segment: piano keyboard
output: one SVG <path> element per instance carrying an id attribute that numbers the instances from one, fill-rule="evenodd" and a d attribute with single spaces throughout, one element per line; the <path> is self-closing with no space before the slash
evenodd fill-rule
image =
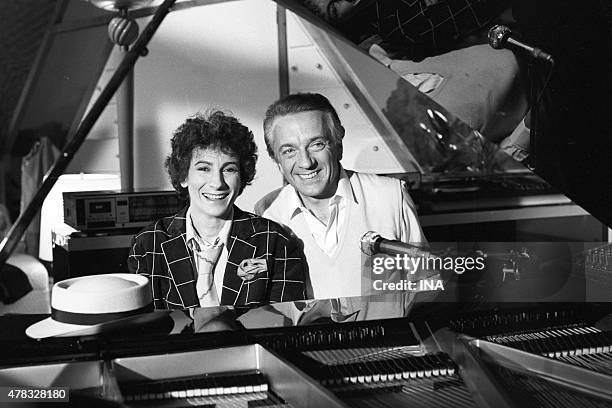
<path id="1" fill-rule="evenodd" d="M 405 357 L 411 355 L 423 355 L 424 351 L 422 345 L 411 345 L 413 346 L 383 347 L 344 348 L 338 349 L 332 349 L 321 351 L 309 351 L 302 353 L 306 356 L 324 364 L 346 364 L 357 361 L 362 361 L 377 360 L 387 358 Z"/>
<path id="2" fill-rule="evenodd" d="M 612 338 L 609 333 L 602 331 L 595 327 L 574 325 L 563 328 L 554 328 L 544 331 L 531 331 L 520 333 L 490 336 L 485 337 L 486 340 L 496 343 L 553 358 L 560 358 L 570 356 L 576 356 L 605 353 L 610 353 L 612 345 Z"/>
<path id="3" fill-rule="evenodd" d="M 301 353 L 312 362 L 301 367 L 349 406 L 365 407 L 374 406 L 408 406 L 427 407 L 438 406 L 442 400 L 447 402 L 441 405 L 465 407 L 474 407 L 471 395 L 458 375 L 455 363 L 444 353 L 426 353 L 421 346 L 398 346 L 392 347 L 358 348 L 336 349 L 312 351 Z"/>
<path id="4" fill-rule="evenodd" d="M 612 376 L 612 352 L 604 352 L 595 354 L 576 356 L 578 355 L 571 355 L 559 357 L 558 360 L 596 372 Z"/>
<path id="5" fill-rule="evenodd" d="M 580 309 L 579 307 L 566 307 L 559 310 L 552 310 L 513 312 L 514 311 L 500 312 L 477 312 L 453 320 L 449 322 L 449 327 L 454 331 L 460 333 L 465 333 L 475 337 L 481 337 L 490 335 L 493 333 L 510 333 L 534 330 L 543 327 L 553 328 L 558 327 L 568 327 L 572 325 L 579 325 L 588 320 L 588 311 Z"/>
<path id="6" fill-rule="evenodd" d="M 573 408 L 579 407 L 600 408 L 611 408 L 610 402 L 603 399 L 599 399 L 597 396 L 583 392 L 576 388 L 569 388 L 537 376 L 522 374 L 498 365 L 488 364 L 488 367 L 494 375 L 498 377 L 503 384 L 507 393 L 513 400 L 516 406 L 535 406 L 543 408 L 560 408 L 564 407 Z"/>
<path id="7" fill-rule="evenodd" d="M 168 380 L 145 381 L 120 384 L 121 393 L 125 402 L 131 405 L 136 405 L 140 404 L 149 406 L 153 403 L 156 406 L 171 407 L 187 405 L 192 406 L 245 407 L 259 406 L 264 407 L 288 406 L 284 401 L 270 391 L 265 377 L 259 370 L 254 372 L 229 373 L 214 375 L 204 375 L 195 377 L 175 378 Z"/>
<path id="8" fill-rule="evenodd" d="M 472 407 L 476 406 L 469 391 L 460 378 L 455 375 L 444 379 L 423 378 L 406 381 L 390 386 L 382 386 L 378 384 L 365 384 L 360 389 L 342 390 L 332 390 L 337 397 L 350 407 L 364 408 L 369 407 L 419 407 L 423 408 L 432 407 Z"/>
<path id="9" fill-rule="evenodd" d="M 485 340 L 516 349 L 558 360 L 568 364 L 606 375 L 612 375 L 612 333 L 587 324 L 580 324 L 576 323 L 565 326 L 552 327 L 544 330 L 528 330 L 520 332 L 506 334 L 483 336 Z"/>
<path id="10" fill-rule="evenodd" d="M 430 354 L 420 357 L 409 357 L 363 361 L 346 364 L 321 365 L 318 370 L 317 377 L 321 382 L 325 386 L 387 382 L 402 380 L 453 375 L 455 371 L 455 364 L 444 354 Z"/>
<path id="11" fill-rule="evenodd" d="M 504 335 L 488 336 L 484 339 L 495 343 L 532 353 L 559 360 L 568 364 L 580 367 L 603 374 L 612 375 L 612 335 L 595 327 L 586 325 L 582 326 L 575 325 L 565 328 L 554 328 L 543 331 L 534 331 Z"/>

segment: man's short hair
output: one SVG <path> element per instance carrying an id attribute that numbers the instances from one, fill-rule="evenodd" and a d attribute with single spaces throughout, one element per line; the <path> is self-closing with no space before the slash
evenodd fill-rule
<path id="1" fill-rule="evenodd" d="M 250 184 L 255 176 L 257 156 L 257 147 L 254 141 L 253 133 L 236 118 L 221 111 L 210 111 L 204 114 L 199 113 L 188 119 L 175 131 L 171 141 L 172 150 L 165 163 L 173 187 L 183 196 L 188 196 L 187 188 L 180 186 L 187 177 L 194 150 L 211 148 L 220 150 L 227 155 L 238 158 L 239 164 L 239 170 L 241 182 L 241 193 L 245 186 Z"/>
<path id="2" fill-rule="evenodd" d="M 342 139 L 344 135 L 344 129 L 341 124 L 340 120 L 336 111 L 327 98 L 320 94 L 312 93 L 295 93 L 280 99 L 269 106 L 266 112 L 264 122 L 264 137 L 268 153 L 271 158 L 276 160 L 271 140 L 271 136 L 272 126 L 276 118 L 292 114 L 313 111 L 319 111 L 323 113 L 325 122 L 327 125 L 329 133 L 326 135 L 331 143 L 333 148 L 341 155 L 342 149 Z"/>

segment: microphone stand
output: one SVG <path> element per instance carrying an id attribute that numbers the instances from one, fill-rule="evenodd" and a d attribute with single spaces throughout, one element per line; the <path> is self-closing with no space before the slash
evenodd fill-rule
<path id="1" fill-rule="evenodd" d="M 537 88 L 536 81 L 537 77 L 535 63 L 533 59 L 530 59 L 527 66 L 530 98 L 529 102 L 530 106 L 530 119 L 529 130 L 530 128 L 529 141 L 530 151 L 527 166 L 530 170 L 535 172 L 537 167 L 537 145 L 538 140 L 537 133 L 537 117 L 538 109 L 537 105 L 538 101 L 537 94 Z"/>
<path id="2" fill-rule="evenodd" d="M 539 109 L 538 105 L 552 75 L 552 71 L 554 67 L 554 63 L 552 59 L 547 61 L 550 65 L 550 69 L 546 78 L 541 88 L 538 93 L 537 78 L 537 67 L 538 59 L 530 59 L 527 66 L 529 86 L 530 110 L 530 122 L 529 126 L 530 132 L 529 141 L 529 156 L 526 165 L 530 170 L 535 172 L 540 167 L 538 164 L 538 151 L 542 151 L 538 146 L 543 142 L 539 136 L 538 125 L 539 125 L 538 114 Z"/>

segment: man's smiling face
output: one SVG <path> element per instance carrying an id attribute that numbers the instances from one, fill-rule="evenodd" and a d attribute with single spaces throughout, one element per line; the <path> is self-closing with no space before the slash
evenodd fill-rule
<path id="1" fill-rule="evenodd" d="M 285 179 L 289 183 L 299 192 L 303 199 L 324 199 L 332 197 L 336 191 L 339 178 L 339 162 L 341 158 L 341 152 L 335 147 L 330 138 L 330 128 L 326 122 L 325 114 L 319 111 L 308 111 L 288 115 L 276 118 L 272 124 L 271 141 L 277 163 Z"/>

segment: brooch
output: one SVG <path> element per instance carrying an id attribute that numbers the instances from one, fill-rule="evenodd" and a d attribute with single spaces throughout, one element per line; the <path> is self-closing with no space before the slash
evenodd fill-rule
<path id="1" fill-rule="evenodd" d="M 262 273 L 267 271 L 267 263 L 265 259 L 256 259 L 252 258 L 250 259 L 246 259 L 241 262 L 238 267 L 237 275 L 244 281 L 249 281 L 253 279 L 257 274 Z"/>

